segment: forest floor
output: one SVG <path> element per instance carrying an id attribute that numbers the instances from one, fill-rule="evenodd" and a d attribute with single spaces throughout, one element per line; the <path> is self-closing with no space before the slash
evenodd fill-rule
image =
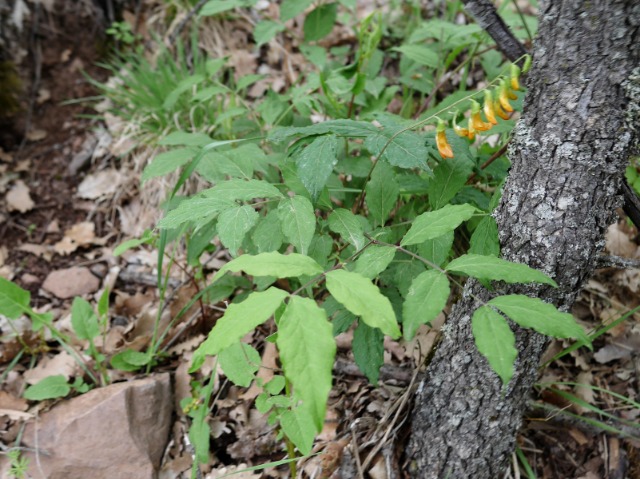
<path id="1" fill-rule="evenodd" d="M 113 249 L 123 241 L 139 234 L 159 216 L 139 202 L 139 184 L 131 163 L 118 157 L 118 140 L 86 102 L 67 102 L 98 94 L 85 75 L 105 82 L 108 73 L 97 65 L 105 49 L 104 21 L 90 11 L 73 10 L 50 12 L 43 9 L 36 29 L 31 24 L 21 70 L 24 80 L 23 110 L 3 124 L 0 136 L 0 274 L 31 293 L 31 305 L 39 312 L 52 312 L 57 330 L 69 334 L 69 314 L 73 298 L 80 295 L 95 304 L 106 287 L 110 290 L 109 329 L 102 351 L 108 356 L 126 347 L 142 349 L 148 342 L 159 300 L 155 282 L 156 252 L 144 250 L 114 258 Z M 640 401 L 640 314 L 636 313 L 595 341 L 593 351 L 582 348 L 549 364 L 541 373 L 540 383 L 556 383 L 555 389 L 541 386 L 535 392 L 517 444 L 539 478 L 640 479 L 640 439 L 598 411 L 609 412 L 632 423 L 640 420 L 638 408 L 618 409 L 618 402 L 606 390 Z M 350 344 L 350 336 L 338 337 L 339 350 L 325 428 L 318 438 L 314 452 L 324 453 L 301 462 L 304 477 L 335 477 L 345 452 L 368 466 L 364 477 L 378 478 L 405 477 L 403 452 L 415 378 L 415 345 L 388 341 L 380 387 L 373 387 L 356 369 L 352 356 L 339 343 Z M 0 346 L 0 440 L 5 451 L 23 436 L 25 421 L 41 421 L 35 429 L 47 430 L 47 415 L 75 398 L 35 403 L 21 398 L 24 388 L 48 376 L 60 374 L 69 379 L 82 375 L 72 356 L 50 337 L 31 331 L 29 320 L 10 322 L 0 316 L 2 335 Z M 225 385 L 220 387 L 209 421 L 212 437 L 211 463 L 203 471 L 210 479 L 246 467 L 283 459 L 287 455 L 274 430 L 252 406 L 258 389 Z M 196 322 L 167 348 L 167 358 L 150 377 L 170 376 L 174 400 L 170 405 L 165 437 L 146 437 L 156 443 L 145 446 L 161 459 L 161 478 L 188 477 L 193 457 L 186 435 L 189 419 L 180 408 L 180 399 L 191 395 L 187 369 L 191 353 L 211 325 Z M 582 293 L 572 312 L 587 330 L 610 321 L 640 305 L 640 270 L 609 267 L 598 270 Z M 91 459 L 103 453 L 106 439 L 128 444 L 131 432 L 114 427 L 113 414 L 128 414 L 126 409 L 97 408 L 90 436 L 77 438 L 82 454 Z M 606 254 L 636 260 L 640 258 L 639 232 L 623 218 L 608 232 Z M 169 315 L 178 312 L 195 292 L 177 270 Z M 277 366 L 275 347 L 263 338 L 256 337 L 264 366 Z M 289 477 L 289 468 L 282 466 L 261 471 L 240 473 L 240 478 Z M 112 382 L 134 381 L 148 376 L 140 373 L 110 372 Z M 506 477 L 528 477 L 515 455 Z M 425 329 L 419 339 L 420 347 L 431 348 L 436 331 Z M 41 477 L 36 452 L 24 450 L 32 462 L 31 477 Z M 549 348 L 548 359 L 568 345 L 556 340 Z M 67 423 L 81 420 L 69 409 L 62 416 Z M 123 477 L 138 477 L 139 470 L 129 471 L 123 460 Z M 569 412 L 575 416 L 549 413 L 550 406 Z M 568 392 L 583 400 L 582 406 L 562 395 Z M 605 433 L 593 419 L 615 428 Z M 78 351 L 87 347 L 86 342 L 72 343 Z M 18 357 L 26 344 L 33 353 Z M 143 405 L 154 400 L 143 395 L 139 398 Z M 105 397 L 94 395 L 93 400 L 101 404 Z M 586 386 L 562 385 L 558 383 L 579 383 Z M 224 253 L 213 260 L 223 263 Z"/>

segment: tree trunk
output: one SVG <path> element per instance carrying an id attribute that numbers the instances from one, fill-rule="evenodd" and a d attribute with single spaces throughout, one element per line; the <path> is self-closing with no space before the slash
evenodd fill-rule
<path id="1" fill-rule="evenodd" d="M 621 204 L 619 193 L 623 173 L 631 150 L 638 147 L 640 91 L 640 5 L 636 0 L 548 0 L 540 3 L 539 32 L 534 47 L 534 63 L 527 80 L 528 89 L 522 118 L 515 129 L 510 151 L 512 166 L 496 216 L 504 258 L 541 269 L 555 279 L 560 288 L 500 285 L 491 294 L 474 281 L 468 283 L 463 299 L 454 309 L 443 330 L 443 338 L 418 390 L 412 417 L 412 432 L 407 453 L 412 476 L 422 478 L 497 478 L 502 476 L 509 456 L 512 452 L 530 390 L 538 375 L 539 362 L 548 340 L 537 333 L 514 326 L 519 354 L 514 377 L 504 392 L 499 379 L 476 349 L 471 332 L 471 317 L 476 308 L 496 295 L 517 293 L 540 297 L 566 311 L 571 307 L 581 286 L 593 270 L 594 260 L 602 248 L 605 229 L 614 221 L 615 208 Z"/>

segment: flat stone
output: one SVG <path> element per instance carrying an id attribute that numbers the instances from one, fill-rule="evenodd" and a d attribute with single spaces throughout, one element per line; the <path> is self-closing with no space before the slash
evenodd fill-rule
<path id="1" fill-rule="evenodd" d="M 23 456 L 29 459 L 29 469 L 27 477 L 54 479 L 156 479 L 171 427 L 173 401 L 169 374 L 165 373 L 144 379 L 116 384 L 91 391 L 84 395 L 63 402 L 41 415 L 37 422 L 37 437 L 33 420 L 27 424 L 22 442 Z M 0 459 L 0 477 L 8 477 L 8 464 L 4 455 Z M 34 452 L 30 452 L 30 448 L 39 450 L 39 467 Z"/>
<path id="2" fill-rule="evenodd" d="M 42 285 L 43 289 L 62 299 L 68 299 L 76 296 L 80 296 L 97 291 L 100 285 L 100 280 L 92 274 L 88 268 L 84 267 L 70 267 L 72 268 L 63 269 L 51 272 L 47 277 Z"/>

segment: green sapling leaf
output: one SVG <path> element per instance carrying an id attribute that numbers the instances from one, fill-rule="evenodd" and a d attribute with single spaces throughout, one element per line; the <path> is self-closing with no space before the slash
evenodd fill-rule
<path id="1" fill-rule="evenodd" d="M 476 208 L 467 204 L 461 205 L 447 205 L 440 209 L 435 211 L 424 213 L 415 218 L 411 227 L 402 240 L 401 244 L 403 246 L 422 243 L 427 240 L 436 238 L 456 229 L 461 223 L 471 218 L 476 213 Z"/>
<path id="2" fill-rule="evenodd" d="M 328 218 L 328 224 L 330 229 L 340 235 L 342 239 L 353 245 L 358 250 L 364 246 L 365 240 L 362 223 L 360 221 L 352 212 L 346 209 L 340 208 L 333 211 Z"/>
<path id="3" fill-rule="evenodd" d="M 332 331 L 332 326 L 322 308 L 318 307 L 315 301 L 311 299 L 292 296 L 279 322 L 277 344 L 286 377 L 290 380 L 294 387 L 295 394 L 301 398 L 304 406 L 310 413 L 317 432 L 322 429 L 326 410 L 326 404 L 332 381 L 332 371 L 336 350 L 336 346 Z"/>
<path id="4" fill-rule="evenodd" d="M 236 256 L 238 250 L 241 246 L 246 235 L 259 219 L 259 215 L 252 206 L 244 205 L 231 208 L 222 212 L 219 216 L 217 224 L 217 228 L 218 236 L 223 245 L 228 248 L 231 255 Z"/>
<path id="5" fill-rule="evenodd" d="M 352 347 L 355 361 L 359 368 L 373 385 L 377 385 L 378 383 L 380 369 L 384 362 L 384 349 L 383 344 L 384 336 L 378 328 L 373 328 L 369 326 L 364 322 L 360 321 L 354 332 Z"/>
<path id="6" fill-rule="evenodd" d="M 405 341 L 413 338 L 419 326 L 430 322 L 437 317 L 446 305 L 448 299 L 450 294 L 450 287 L 448 279 L 444 273 L 434 270 L 428 270 L 415 277 L 412 282 L 403 305 L 403 329 Z"/>
<path id="7" fill-rule="evenodd" d="M 390 302 L 369 279 L 357 273 L 340 270 L 336 270 L 326 273 L 326 282 L 327 288 L 337 301 L 341 303 L 356 316 L 360 316 L 363 321 L 371 327 L 378 328 L 385 334 L 395 339 L 401 336 L 396 317 Z"/>
<path id="8" fill-rule="evenodd" d="M 21 288 L 12 282 L 0 277 L 0 313 L 10 319 L 17 319 L 23 314 L 32 310 L 29 305 L 30 301 L 30 292 Z"/>
<path id="9" fill-rule="evenodd" d="M 479 351 L 488 361 L 493 370 L 498 374 L 502 381 L 503 385 L 507 385 L 513 375 L 514 369 L 514 364 L 518 353 L 515 347 L 515 337 L 508 324 L 505 318 L 488 306 L 482 306 L 475 311 L 472 318 L 472 331 L 476 345 Z"/>
<path id="10" fill-rule="evenodd" d="M 27 388 L 24 392 L 23 397 L 26 399 L 36 401 L 40 401 L 48 399 L 54 399 L 67 396 L 71 390 L 71 386 L 63 375 L 55 375 L 53 376 L 48 376 L 37 383 Z"/>
<path id="11" fill-rule="evenodd" d="M 72 303 L 71 320 L 72 326 L 78 339 L 87 340 L 92 340 L 100 334 L 98 319 L 91 305 L 87 301 L 80 297 L 76 297 Z"/>
<path id="12" fill-rule="evenodd" d="M 508 283 L 535 283 L 548 284 L 557 288 L 556 282 L 540 271 L 531 268 L 524 264 L 510 262 L 493 256 L 485 256 L 473 254 L 466 254 L 453 260 L 446 266 L 445 270 L 464 274 L 478 279 L 485 280 L 504 281 Z"/>
<path id="13" fill-rule="evenodd" d="M 248 387 L 255 377 L 255 373 L 259 370 L 261 361 L 259 353 L 251 346 L 247 344 L 239 342 L 234 344 L 221 352 L 218 358 L 220 366 L 229 380 L 235 384 L 244 387 Z"/>
<path id="14" fill-rule="evenodd" d="M 216 275 L 216 278 L 228 271 L 235 272 L 243 271 L 247 274 L 255 276 L 270 276 L 278 278 L 296 277 L 306 275 L 311 276 L 321 274 L 323 271 L 322 267 L 310 257 L 297 253 L 292 253 L 285 255 L 278 252 L 269 252 L 256 255 L 245 254 L 234 259 L 221 268 Z"/>
<path id="15" fill-rule="evenodd" d="M 313 207 L 311 203 L 307 198 L 298 195 L 292 198 L 287 198 L 281 201 L 278 207 L 278 212 L 284 236 L 297 250 L 301 254 L 307 254 L 311 242 L 315 231 L 316 219 Z"/>
<path id="16" fill-rule="evenodd" d="M 287 295 L 285 291 L 275 288 L 270 288 L 265 291 L 250 293 L 244 301 L 230 305 L 209 334 L 206 340 L 198 347 L 194 353 L 190 372 L 194 372 L 199 369 L 207 355 L 216 355 L 240 340 L 243 336 L 271 317 Z"/>
<path id="17" fill-rule="evenodd" d="M 571 314 L 558 311 L 556 307 L 537 298 L 532 298 L 522 295 L 505 295 L 493 299 L 487 303 L 494 306 L 516 323 L 523 327 L 533 329 L 540 333 L 557 338 L 573 338 L 583 341 L 587 346 L 591 344 L 587 335 Z"/>
<path id="18" fill-rule="evenodd" d="M 338 144 L 338 138 L 334 135 L 325 135 L 317 138 L 311 143 L 299 152 L 295 159 L 298 170 L 298 176 L 313 199 L 317 200 L 334 168 L 337 162 Z"/>

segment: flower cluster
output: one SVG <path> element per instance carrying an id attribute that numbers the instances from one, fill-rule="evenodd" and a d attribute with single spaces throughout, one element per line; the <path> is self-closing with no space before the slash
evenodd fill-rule
<path id="1" fill-rule="evenodd" d="M 510 79 L 502 78 L 494 91 L 490 90 L 484 90 L 484 101 L 482 107 L 476 100 L 471 100 L 471 109 L 467 127 L 462 127 L 457 124 L 454 116 L 453 123 L 453 129 L 457 135 L 474 140 L 477 133 L 488 131 L 498 123 L 498 117 L 504 120 L 509 119 L 513 110 L 509 100 L 515 100 L 517 96 L 514 91 L 520 91 L 519 77 L 522 70 L 515 64 L 511 64 Z M 442 120 L 438 120 L 438 124 L 436 132 L 436 144 L 439 152 L 443 159 L 453 158 L 453 152 L 445 133 L 446 125 Z M 483 112 L 486 122 L 482 117 Z"/>

